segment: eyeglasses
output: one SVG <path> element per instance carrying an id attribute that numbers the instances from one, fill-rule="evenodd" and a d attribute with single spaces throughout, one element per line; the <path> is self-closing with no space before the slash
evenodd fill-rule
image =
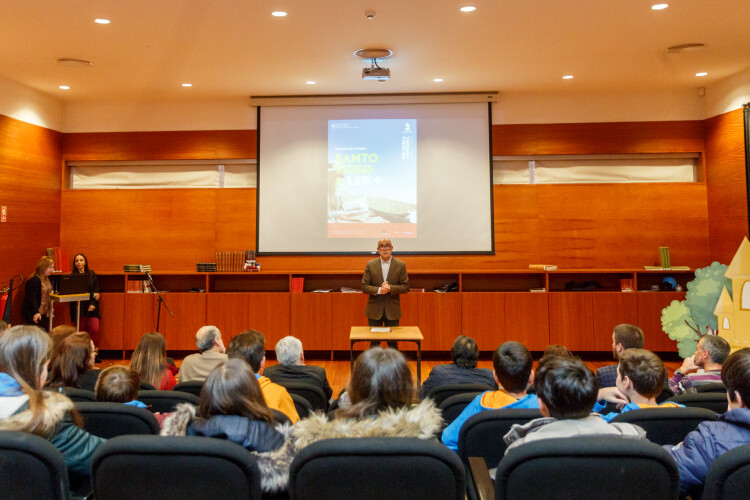
<path id="1" fill-rule="evenodd" d="M 378 248 L 381 249 L 387 249 L 392 248 L 392 245 L 378 245 Z"/>

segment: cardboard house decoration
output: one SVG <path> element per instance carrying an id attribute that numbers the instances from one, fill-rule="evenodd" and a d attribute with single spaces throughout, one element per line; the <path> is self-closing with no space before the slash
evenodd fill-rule
<path id="1" fill-rule="evenodd" d="M 724 276 L 731 280 L 734 298 L 731 298 L 725 286 L 722 291 L 714 312 L 718 319 L 718 334 L 726 339 L 730 344 L 733 350 L 750 347 L 750 241 L 744 237 L 742 242 Z"/>

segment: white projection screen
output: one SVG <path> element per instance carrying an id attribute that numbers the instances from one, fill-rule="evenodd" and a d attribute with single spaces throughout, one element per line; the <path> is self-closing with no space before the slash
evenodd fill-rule
<path id="1" fill-rule="evenodd" d="M 261 254 L 306 254 L 371 253 L 381 237 L 391 238 L 397 253 L 493 253 L 492 167 L 491 156 L 490 109 L 487 103 L 435 104 L 340 106 L 284 106 L 259 108 L 258 188 L 257 193 L 257 251 Z"/>

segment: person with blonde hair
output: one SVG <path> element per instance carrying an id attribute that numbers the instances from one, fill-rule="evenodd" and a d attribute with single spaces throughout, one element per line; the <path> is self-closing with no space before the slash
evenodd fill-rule
<path id="1" fill-rule="evenodd" d="M 158 390 L 171 390 L 176 384 L 176 380 L 168 366 L 166 352 L 166 343 L 164 338 L 160 333 L 152 332 L 143 335 L 131 357 L 131 361 L 130 368 L 138 374 L 142 382 L 146 382 L 150 384 Z"/>
<path id="2" fill-rule="evenodd" d="M 27 281 L 25 287 L 25 292 L 22 310 L 22 314 L 26 325 L 35 325 L 40 327 L 47 331 L 49 326 L 50 298 L 53 288 L 49 278 L 54 269 L 54 261 L 48 257 L 44 256 L 38 262 L 34 271 Z"/>

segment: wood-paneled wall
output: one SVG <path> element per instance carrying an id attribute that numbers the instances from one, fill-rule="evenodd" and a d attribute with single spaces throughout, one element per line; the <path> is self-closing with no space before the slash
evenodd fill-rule
<path id="1" fill-rule="evenodd" d="M 0 204 L 8 209 L 7 223 L 0 223 L 0 289 L 7 286 L 10 278 L 19 273 L 26 277 L 31 274 L 39 258 L 46 253 L 46 248 L 59 245 L 60 231 L 60 216 L 61 154 L 62 134 L 45 128 L 0 115 Z M 14 323 L 19 323 L 23 291 L 23 285 L 14 297 Z"/>
<path id="2" fill-rule="evenodd" d="M 739 109 L 705 120 L 706 152 L 706 178 L 709 221 L 710 259 L 729 264 L 744 236 L 748 235 L 747 181 L 745 170 L 743 111 Z"/>

